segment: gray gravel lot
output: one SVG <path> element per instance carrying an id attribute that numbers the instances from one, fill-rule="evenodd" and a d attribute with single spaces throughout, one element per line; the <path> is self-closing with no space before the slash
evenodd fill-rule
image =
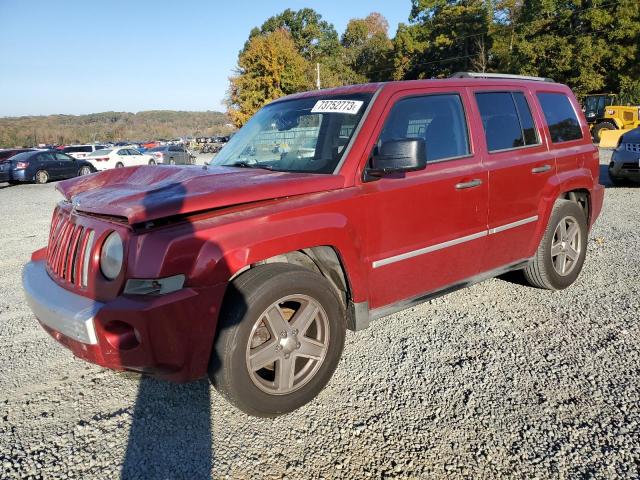
<path id="1" fill-rule="evenodd" d="M 204 381 L 186 385 L 174 385 L 132 375 L 113 372 L 79 361 L 42 331 L 23 300 L 19 274 L 31 251 L 46 244 L 51 211 L 59 196 L 51 184 L 0 188 L 0 478 L 255 478 L 508 477 L 525 478 L 638 478 L 640 474 L 640 260 L 640 188 L 607 188 L 603 213 L 590 236 L 586 265 L 576 284 L 566 291 L 551 293 L 495 279 L 377 321 L 368 331 L 348 334 L 345 354 L 332 381 L 315 401 L 292 414 L 272 421 L 250 418 L 232 408 Z M 603 166 L 611 153 L 602 151 Z"/>

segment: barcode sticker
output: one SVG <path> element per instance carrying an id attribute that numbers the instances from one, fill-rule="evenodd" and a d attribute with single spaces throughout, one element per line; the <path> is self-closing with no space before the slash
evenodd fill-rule
<path id="1" fill-rule="evenodd" d="M 364 102 L 355 100 L 318 100 L 311 111 L 311 113 L 341 113 L 354 115 L 358 113 Z"/>

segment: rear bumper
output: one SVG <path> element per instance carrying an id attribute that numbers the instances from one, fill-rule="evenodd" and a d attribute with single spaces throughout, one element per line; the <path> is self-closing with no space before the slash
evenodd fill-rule
<path id="1" fill-rule="evenodd" d="M 44 261 L 32 261 L 25 266 L 23 273 L 23 285 L 28 304 L 43 327 L 50 335 L 80 358 L 107 368 L 118 370 L 131 370 L 178 382 L 184 382 L 197 379 L 206 375 L 219 309 L 226 285 L 200 289 L 187 288 L 162 296 L 120 296 L 109 302 L 102 303 L 67 290 L 51 279 L 46 271 Z"/>

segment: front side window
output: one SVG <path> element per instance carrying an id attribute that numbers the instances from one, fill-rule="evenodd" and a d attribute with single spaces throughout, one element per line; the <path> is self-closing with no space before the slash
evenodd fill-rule
<path id="1" fill-rule="evenodd" d="M 519 92 L 483 92 L 475 94 L 482 121 L 488 150 L 492 152 L 539 144 L 540 143 L 529 106 L 523 93 Z"/>
<path id="2" fill-rule="evenodd" d="M 253 116 L 250 121 L 237 132 L 212 161 L 212 165 L 248 168 L 262 168 L 278 171 L 318 173 L 332 173 L 338 165 L 371 99 L 372 94 L 351 94 L 347 95 L 312 97 L 276 102 L 266 106 Z"/>
<path id="3" fill-rule="evenodd" d="M 579 139 L 583 138 L 581 127 L 577 117 L 576 113 L 567 96 L 561 93 L 538 93 L 537 96 L 544 114 L 550 133 L 552 142 L 557 143 Z"/>
<path id="4" fill-rule="evenodd" d="M 398 140 L 410 138 L 421 138 L 425 140 L 427 162 L 464 156 L 470 154 L 467 125 L 461 99 L 458 94 L 436 94 L 420 97 L 410 97 L 397 101 L 388 116 L 380 136 L 379 142 L 384 143 L 391 140 Z"/>

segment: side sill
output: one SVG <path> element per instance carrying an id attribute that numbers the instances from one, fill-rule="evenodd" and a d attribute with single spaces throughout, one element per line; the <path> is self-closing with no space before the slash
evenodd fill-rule
<path id="1" fill-rule="evenodd" d="M 390 315 L 419 304 L 439 297 L 481 282 L 488 279 L 493 278 L 508 272 L 526 267 L 530 263 L 532 259 L 529 258 L 474 276 L 462 281 L 431 292 L 426 293 L 397 303 L 371 310 L 368 313 L 368 322 Z M 359 321 L 364 324 L 363 320 Z"/>

